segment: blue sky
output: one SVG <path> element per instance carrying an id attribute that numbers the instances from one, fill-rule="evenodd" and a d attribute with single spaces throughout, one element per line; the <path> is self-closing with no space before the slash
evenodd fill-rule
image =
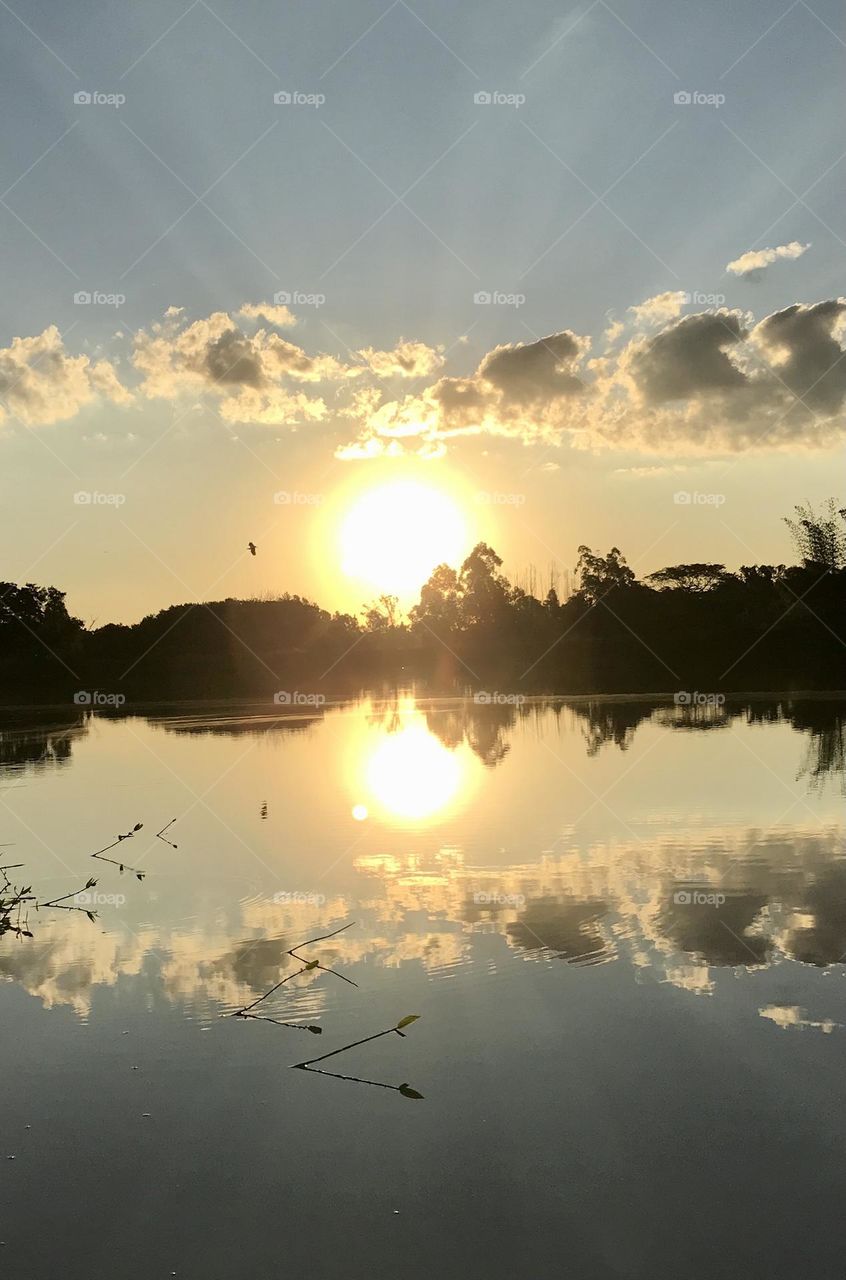
<path id="1" fill-rule="evenodd" d="M 784 350 L 765 327 L 730 353 L 756 384 L 741 410 L 697 384 L 683 407 L 654 391 L 667 372 L 655 337 L 697 312 L 741 313 L 744 332 L 796 302 L 809 307 L 845 294 L 842 118 L 846 27 L 831 1 L 697 5 L 620 0 L 574 6 L 376 2 L 92 4 L 20 3 L 0 9 L 3 48 L 0 239 L 3 274 L 0 385 L 8 411 L 0 431 L 7 578 L 56 582 L 86 619 L 129 619 L 188 596 L 291 589 L 352 608 L 357 587 L 338 578 L 331 522 L 351 493 L 407 475 L 454 494 L 512 567 L 574 562 L 576 544 L 619 545 L 644 573 L 680 559 L 785 560 L 791 552 L 780 518 L 797 501 L 819 501 L 836 489 L 843 439 L 837 395 L 795 416 L 776 394 L 805 395 L 819 337 L 813 316 L 789 340 L 802 368 L 780 365 Z M 132 353 L 172 307 L 164 339 L 184 362 L 180 333 L 221 312 L 253 343 L 256 328 L 346 369 L 286 388 L 322 400 L 323 410 L 274 406 L 271 424 L 243 397 L 228 407 L 190 371 L 152 394 Z M 492 381 L 477 373 L 490 353 L 567 332 L 585 341 L 566 368 L 591 387 L 575 417 L 559 386 Z M 380 365 L 352 374 L 365 351 L 396 352 L 401 339 L 439 353 L 409 378 Z M 486 405 L 449 423 L 440 416 L 439 379 L 474 379 Z M 795 245 L 800 249 L 745 277 L 725 268 L 748 251 Z M 395 434 L 396 413 L 373 416 L 386 403 L 434 415 L 418 439 Z M 288 293 L 290 318 L 277 325 L 238 312 Z M 273 507 L 279 489 L 321 495 L 321 504 Z M 674 504 L 676 491 L 724 495 L 721 504 Z M 379 457 L 344 459 L 344 445 L 376 440 Z M 22 353 L 14 340 L 36 338 L 55 325 L 63 337 Z M 123 503 L 74 504 L 78 491 L 123 496 Z M 473 503 L 480 492 L 521 494 L 519 504 Z M 80 291 L 122 297 L 121 305 L 73 302 Z M 628 310 L 662 295 L 675 296 L 648 318 Z M 245 539 L 261 535 L 265 556 L 243 559 Z M 120 104 L 74 102 L 79 93 L 123 96 Z M 277 104 L 273 95 L 298 93 L 325 101 Z M 719 95 L 723 102 L 674 102 L 677 94 Z M 352 409 L 349 397 L 367 385 L 374 397 Z M 627 395 L 625 415 L 611 431 L 608 417 Z M 24 404 L 33 360 L 42 378 Z M 723 414 L 744 429 L 703 426 Z M 478 293 L 500 294 L 511 301 L 475 303 Z M 87 371 L 61 362 L 88 356 Z M 831 333 L 842 346 L 839 311 Z"/>

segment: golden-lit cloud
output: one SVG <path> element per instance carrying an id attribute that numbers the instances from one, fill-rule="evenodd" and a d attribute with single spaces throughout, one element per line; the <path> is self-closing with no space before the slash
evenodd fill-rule
<path id="1" fill-rule="evenodd" d="M 121 384 L 112 364 L 106 360 L 93 362 L 87 355 L 72 356 L 66 353 L 61 334 L 55 326 L 50 326 L 37 336 L 13 339 L 10 346 L 0 349 L 0 394 L 6 402 L 7 409 L 0 408 L 0 423 L 13 414 L 28 426 L 47 425 L 72 418 L 100 398 L 120 405 L 130 404 L 131 395 Z"/>
<path id="2" fill-rule="evenodd" d="M 795 260 L 804 254 L 811 246 L 794 241 L 787 244 L 774 247 L 747 251 L 726 265 L 726 272 L 743 277 L 759 277 L 767 267 L 779 260 Z"/>
<path id="3" fill-rule="evenodd" d="M 639 324 L 663 324 L 680 316 L 688 296 L 682 291 L 669 291 L 649 298 L 644 303 L 628 308 L 635 322 Z"/>
<path id="4" fill-rule="evenodd" d="M 683 293 L 661 294 L 632 309 L 631 337 L 614 353 L 589 359 L 590 339 L 565 330 L 530 343 L 499 346 L 487 354 L 470 377 L 445 376 L 406 399 L 363 404 L 358 436 L 336 452 L 340 458 L 381 456 L 384 452 L 424 454 L 459 436 L 498 437 L 594 450 L 624 450 L 652 454 L 700 456 L 756 449 L 831 448 L 843 439 L 846 362 L 842 361 L 845 300 L 835 299 L 808 306 L 796 304 L 756 322 L 747 313 L 721 308 L 682 315 Z"/>
<path id="5" fill-rule="evenodd" d="M 391 351 L 378 351 L 371 348 L 364 348 L 359 353 L 365 361 L 369 369 L 379 378 L 403 377 L 410 378 L 429 376 L 442 367 L 444 362 L 443 347 L 432 348 L 421 342 L 401 340 Z"/>
<path id="6" fill-rule="evenodd" d="M 286 305 L 280 304 L 261 303 L 257 304 L 246 303 L 239 309 L 238 314 L 250 319 L 263 320 L 267 323 L 276 327 L 292 327 L 296 325 L 297 321 L 296 317 Z"/>
<path id="7" fill-rule="evenodd" d="M 193 320 L 172 306 L 160 321 L 133 335 L 132 388 L 118 378 L 115 363 L 67 354 L 55 327 L 34 338 L 17 338 L 0 353 L 0 389 L 10 410 L 31 426 L 70 418 L 98 398 L 123 405 L 153 400 L 209 407 L 231 424 L 296 427 L 322 423 L 322 435 L 341 461 L 397 456 L 441 457 L 458 437 L 512 439 L 520 443 L 668 456 L 711 456 L 756 449 L 830 449 L 842 441 L 846 395 L 846 298 L 788 306 L 756 322 L 751 313 L 724 307 L 686 312 L 687 294 L 667 290 L 629 308 L 624 322 L 613 322 L 604 334 L 613 344 L 592 355 L 592 338 L 565 328 L 534 340 L 499 344 L 482 356 L 472 373 L 446 373 L 444 348 L 402 338 L 393 349 L 362 348 L 345 360 L 327 352 L 310 352 L 278 331 L 297 319 L 286 305 L 247 302 L 237 313 L 218 312 Z M 414 378 L 425 383 L 407 394 L 398 393 L 396 384 Z"/>

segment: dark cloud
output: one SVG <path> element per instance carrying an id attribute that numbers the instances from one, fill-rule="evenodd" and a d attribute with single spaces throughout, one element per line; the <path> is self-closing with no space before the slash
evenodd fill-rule
<path id="1" fill-rule="evenodd" d="M 222 334 L 208 345 L 205 355 L 206 368 L 212 380 L 220 384 L 247 386 L 259 389 L 265 381 L 262 370 L 261 359 L 251 340 L 245 337 L 239 330 L 232 328 Z"/>
<path id="2" fill-rule="evenodd" d="M 747 338 L 747 331 L 736 313 L 724 311 L 687 316 L 649 340 L 632 355 L 631 366 L 635 381 L 649 403 L 658 404 L 741 390 L 747 386 L 748 378 L 726 353 Z"/>
<path id="3" fill-rule="evenodd" d="M 846 391 L 846 359 L 834 332 L 835 326 L 846 311 L 846 300 L 836 299 L 821 302 L 811 306 L 795 304 L 766 318 L 755 330 L 755 336 L 774 357 L 783 357 L 776 367 L 778 375 L 788 388 L 803 399 L 808 407 L 821 413 L 832 414 L 841 409 Z"/>
<path id="4" fill-rule="evenodd" d="M 585 387 L 573 370 L 585 349 L 585 343 L 569 331 L 562 331 L 529 344 L 506 345 L 498 347 L 484 358 L 478 369 L 478 376 L 502 392 L 505 400 L 520 403 L 529 403 L 579 394 Z"/>

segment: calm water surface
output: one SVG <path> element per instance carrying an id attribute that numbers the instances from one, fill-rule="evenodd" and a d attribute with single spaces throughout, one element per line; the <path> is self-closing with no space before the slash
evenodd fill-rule
<path id="1" fill-rule="evenodd" d="M 846 872 L 843 845 L 843 706 L 830 702 L 755 702 L 712 711 L 637 702 L 487 706 L 407 695 L 286 714 L 220 712 L 38 721 L 2 733 L 0 807 L 2 854 L 45 899 L 97 879 L 94 925 L 81 913 L 41 912 L 30 940 L 0 939 L 0 1214 L 0 1262 L 20 1280 L 320 1277 L 688 1277 L 843 1277 L 843 1267 Z M 353 922 L 352 927 L 304 952 L 359 985 L 314 968 L 292 978 L 253 1012 L 322 1028 L 322 1034 L 228 1016 L 301 967 L 287 949 Z M 356 1081 L 290 1069 L 291 1065 L 384 1030 L 411 1013 L 420 1021 L 321 1064 Z M 117 851 L 144 879 L 88 856 L 140 821 L 145 826 Z M 154 835 L 173 817 L 172 848 Z M 406 1084 L 423 1100 L 378 1086 Z"/>

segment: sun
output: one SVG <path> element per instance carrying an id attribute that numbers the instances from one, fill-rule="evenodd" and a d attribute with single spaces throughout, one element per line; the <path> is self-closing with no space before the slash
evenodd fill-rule
<path id="1" fill-rule="evenodd" d="M 377 593 L 397 595 L 404 604 L 414 598 L 437 565 L 445 562 L 456 567 L 466 554 L 468 542 L 466 523 L 458 506 L 446 493 L 417 482 L 404 480 L 387 483 L 362 495 L 342 521 L 339 533 L 342 571 Z"/>

